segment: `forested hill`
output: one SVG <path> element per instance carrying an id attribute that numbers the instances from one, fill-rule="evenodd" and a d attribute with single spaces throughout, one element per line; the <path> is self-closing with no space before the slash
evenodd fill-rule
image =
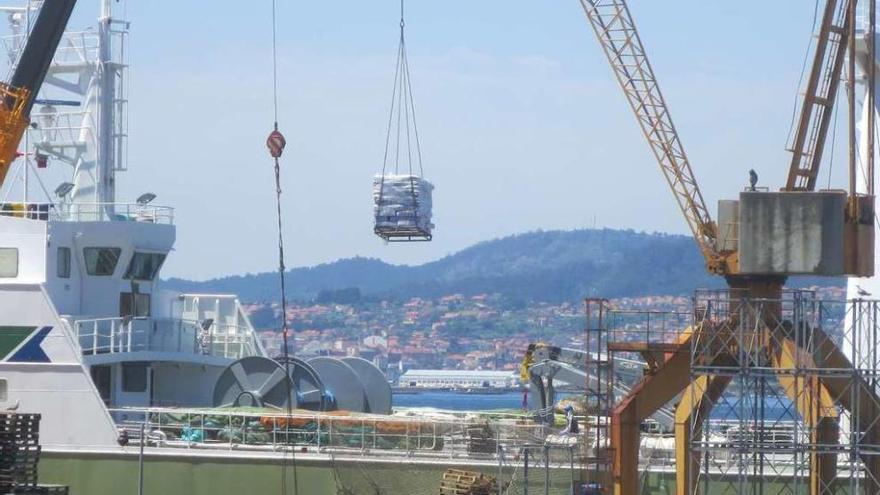
<path id="1" fill-rule="evenodd" d="M 722 287 L 722 279 L 706 274 L 701 255 L 690 237 L 675 235 L 642 233 L 626 230 L 590 230 L 533 232 L 480 243 L 439 260 L 416 266 L 391 265 L 376 259 L 352 258 L 307 268 L 292 269 L 286 275 L 292 299 L 301 300 L 349 298 L 390 298 L 433 297 L 451 294 L 499 293 L 515 300 L 557 302 L 567 300 L 575 301 L 587 296 L 615 297 L 689 294 L 697 287 Z M 201 282 L 172 279 L 165 281 L 165 287 L 181 291 L 209 293 L 236 293 L 245 301 L 270 301 L 278 298 L 278 285 L 276 272 L 227 277 Z M 840 279 L 825 282 L 841 284 Z"/>

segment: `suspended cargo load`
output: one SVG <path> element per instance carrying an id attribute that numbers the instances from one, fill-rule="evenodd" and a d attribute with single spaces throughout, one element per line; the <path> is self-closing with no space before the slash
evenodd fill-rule
<path id="1" fill-rule="evenodd" d="M 432 197 L 433 185 L 423 178 L 413 175 L 375 175 L 373 185 L 374 219 L 374 232 L 388 242 L 403 241 L 431 240 L 433 227 L 432 220 Z"/>
<path id="2" fill-rule="evenodd" d="M 409 66 L 405 46 L 403 11 L 401 7 L 400 40 L 385 145 L 384 155 L 381 173 L 375 176 L 373 181 L 374 233 L 387 242 L 431 241 L 434 226 L 432 222 L 432 197 L 433 185 L 424 179 L 421 149 L 410 80 Z"/>

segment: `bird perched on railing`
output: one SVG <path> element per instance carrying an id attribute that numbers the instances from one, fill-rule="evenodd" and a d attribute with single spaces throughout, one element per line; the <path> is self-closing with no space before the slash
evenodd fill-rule
<path id="1" fill-rule="evenodd" d="M 756 189 L 756 185 L 758 181 L 758 175 L 754 169 L 750 169 L 749 174 L 750 191 L 755 191 Z"/>

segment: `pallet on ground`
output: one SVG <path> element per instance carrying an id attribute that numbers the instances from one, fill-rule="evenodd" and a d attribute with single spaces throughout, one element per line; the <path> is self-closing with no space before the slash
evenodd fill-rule
<path id="1" fill-rule="evenodd" d="M 449 469 L 444 473 L 440 488 L 440 495 L 491 495 L 498 492 L 497 481 L 492 477 L 487 476 L 481 473 L 456 469 Z"/>

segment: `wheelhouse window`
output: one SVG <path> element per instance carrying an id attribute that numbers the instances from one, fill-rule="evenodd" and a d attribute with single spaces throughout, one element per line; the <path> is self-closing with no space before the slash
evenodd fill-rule
<path id="1" fill-rule="evenodd" d="M 17 248 L 0 248 L 0 278 L 15 278 L 18 276 L 19 266 L 19 253 Z"/>
<path id="2" fill-rule="evenodd" d="M 125 279 L 133 280 L 150 281 L 154 280 L 166 257 L 165 253 L 155 253 L 135 252 L 132 257 L 124 276 Z"/>
<path id="3" fill-rule="evenodd" d="M 124 392 L 145 392 L 147 389 L 147 367 L 146 363 L 140 362 L 136 362 L 132 363 L 122 363 L 122 388 Z"/>
<path id="4" fill-rule="evenodd" d="M 90 248 L 84 248 L 84 254 L 86 270 L 89 275 L 96 276 L 112 276 L 118 263 L 122 248 L 94 247 Z"/>
<path id="5" fill-rule="evenodd" d="M 70 278 L 71 274 L 71 250 L 67 247 L 59 247 L 57 250 L 57 276 L 60 278 Z"/>

